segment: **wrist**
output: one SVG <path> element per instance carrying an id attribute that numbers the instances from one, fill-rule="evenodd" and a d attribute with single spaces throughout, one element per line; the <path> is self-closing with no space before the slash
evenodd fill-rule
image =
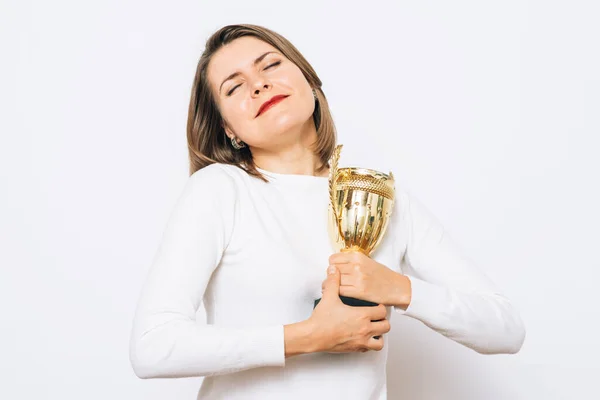
<path id="1" fill-rule="evenodd" d="M 306 354 L 320 351 L 320 341 L 317 335 L 317 331 L 312 321 L 310 319 L 296 323 L 284 325 L 284 328 L 285 358 L 297 355 Z"/>
<path id="2" fill-rule="evenodd" d="M 393 295 L 392 305 L 400 308 L 406 310 L 410 304 L 412 296 L 411 282 L 408 276 L 398 273 L 396 278 L 397 278 L 394 286 L 395 288 Z"/>

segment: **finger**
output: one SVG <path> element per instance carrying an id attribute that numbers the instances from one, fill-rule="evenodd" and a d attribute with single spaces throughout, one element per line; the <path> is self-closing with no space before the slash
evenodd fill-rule
<path id="1" fill-rule="evenodd" d="M 355 283 L 355 279 L 353 276 L 345 274 L 341 274 L 340 285 L 343 286 L 355 286 L 354 283 Z"/>
<path id="2" fill-rule="evenodd" d="M 340 285 L 339 292 L 340 295 L 342 296 L 351 297 L 355 297 L 355 299 L 358 295 L 355 293 L 354 288 L 353 286 L 348 286 Z"/>
<path id="3" fill-rule="evenodd" d="M 362 260 L 367 257 L 364 253 L 357 251 L 343 251 L 338 253 L 332 254 L 329 258 L 329 263 L 338 263 L 342 264 L 347 263 L 358 263 Z"/>
<path id="4" fill-rule="evenodd" d="M 351 252 L 341 252 L 333 254 L 329 257 L 329 263 L 332 264 L 342 264 L 350 262 L 350 261 L 352 257 Z"/>
<path id="5" fill-rule="evenodd" d="M 381 304 L 378 305 L 373 307 L 369 307 L 369 314 L 371 318 L 372 321 L 375 321 L 385 319 L 387 316 L 387 310 L 385 306 Z"/>
<path id="6" fill-rule="evenodd" d="M 335 265 L 339 270 L 341 274 L 352 274 L 355 270 L 354 265 L 356 264 L 348 263 L 332 263 L 329 265 Z"/>
<path id="7" fill-rule="evenodd" d="M 371 350 L 378 351 L 382 350 L 384 346 L 384 338 L 380 337 L 377 339 L 373 337 L 370 337 L 367 343 L 367 347 Z"/>
<path id="8" fill-rule="evenodd" d="M 391 326 L 389 320 L 385 319 L 384 320 L 376 321 L 372 322 L 371 324 L 373 332 L 373 336 L 380 336 L 389 332 L 391 328 Z"/>
<path id="9" fill-rule="evenodd" d="M 324 283 L 323 293 L 322 300 L 335 301 L 341 301 L 339 298 L 340 274 L 338 269 L 334 266 L 330 266 L 328 269 L 328 274 L 327 278 Z"/>
<path id="10" fill-rule="evenodd" d="M 343 291 L 352 291 L 355 287 L 352 283 L 352 281 L 342 275 L 341 274 L 339 290 L 341 292 L 338 294 L 342 294 Z M 322 281 L 321 288 L 321 293 L 325 290 L 327 282 L 327 279 L 326 279 Z"/>

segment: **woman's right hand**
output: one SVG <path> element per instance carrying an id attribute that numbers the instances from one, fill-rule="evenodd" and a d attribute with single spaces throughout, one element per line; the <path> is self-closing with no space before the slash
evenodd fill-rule
<path id="1" fill-rule="evenodd" d="M 369 350 L 383 350 L 384 342 L 383 334 L 390 331 L 390 324 L 387 318 L 386 306 L 382 305 L 371 307 L 354 307 L 345 305 L 339 297 L 340 277 L 340 272 L 335 266 L 331 266 L 323 286 L 322 299 L 316 307 L 308 321 L 312 326 L 318 346 L 318 351 L 337 353 L 348 352 L 365 352 Z M 380 336 L 376 340 L 374 336 Z"/>

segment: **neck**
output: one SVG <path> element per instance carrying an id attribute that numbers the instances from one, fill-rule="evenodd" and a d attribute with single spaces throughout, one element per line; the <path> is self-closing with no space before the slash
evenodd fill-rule
<path id="1" fill-rule="evenodd" d="M 281 137 L 295 138 L 297 140 L 280 145 L 275 149 L 261 149 L 251 148 L 254 162 L 259 168 L 276 173 L 302 175 L 327 176 L 328 170 L 317 172 L 317 169 L 321 166 L 321 162 L 319 158 L 313 151 L 311 147 L 312 143 L 316 142 L 317 136 L 315 125 L 311 118 L 303 127 L 300 127 L 300 132 L 285 132 Z"/>

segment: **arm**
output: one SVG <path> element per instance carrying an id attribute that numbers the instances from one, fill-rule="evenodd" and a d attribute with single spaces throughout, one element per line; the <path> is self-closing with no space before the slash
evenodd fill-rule
<path id="1" fill-rule="evenodd" d="M 285 338 L 285 357 L 287 358 L 298 355 L 322 351 L 321 346 L 322 338 L 317 335 L 317 329 L 312 325 L 310 320 L 306 320 L 290 324 L 284 326 Z"/>
<path id="2" fill-rule="evenodd" d="M 282 325 L 237 329 L 208 325 L 204 322 L 196 321 L 195 317 L 211 275 L 218 264 L 232 234 L 236 199 L 234 182 L 226 172 L 218 168 L 205 167 L 190 177 L 170 216 L 158 250 L 142 290 L 134 318 L 130 341 L 130 360 L 135 373 L 140 378 L 186 377 L 216 375 L 262 366 L 281 366 L 285 365 L 284 348 L 284 329 Z"/>
<path id="3" fill-rule="evenodd" d="M 395 312 L 415 318 L 441 334 L 482 354 L 515 353 L 519 351 L 525 339 L 525 328 L 517 311 L 511 303 L 477 267 L 472 261 L 464 256 L 436 218 L 415 198 L 404 192 L 398 200 L 401 209 L 399 214 L 401 234 L 407 239 L 403 262 L 407 266 L 403 286 L 409 288 L 409 296 L 404 290 L 404 299 L 399 298 L 394 308 Z"/>

